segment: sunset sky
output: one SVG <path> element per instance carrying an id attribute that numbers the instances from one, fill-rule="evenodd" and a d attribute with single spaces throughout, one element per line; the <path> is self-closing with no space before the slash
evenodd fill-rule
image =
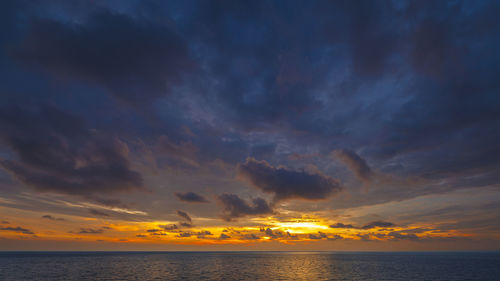
<path id="1" fill-rule="evenodd" d="M 21 1 L 0 2 L 0 250 L 386 250 L 500 250 L 500 1 L 119 1 Z"/>

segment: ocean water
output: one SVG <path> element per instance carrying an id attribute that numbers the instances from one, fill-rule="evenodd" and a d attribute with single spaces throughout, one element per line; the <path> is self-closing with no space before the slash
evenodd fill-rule
<path id="1" fill-rule="evenodd" d="M 449 252 L 429 253 L 413 252 L 397 253 L 349 252 L 343 253 L 333 252 L 171 252 L 0 252 L 0 280 L 136 280 L 500 280 L 500 253 L 483 252 L 479 253 Z"/>

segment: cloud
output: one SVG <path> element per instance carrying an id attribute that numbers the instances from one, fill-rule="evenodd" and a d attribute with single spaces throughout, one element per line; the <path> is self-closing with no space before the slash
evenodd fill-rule
<path id="1" fill-rule="evenodd" d="M 3 1 L 0 5 L 0 77 L 0 155 L 1 159 L 0 188 L 5 199 L 11 199 L 24 190 L 17 181 L 38 191 L 81 196 L 94 201 L 145 188 L 140 171 L 152 188 L 153 196 L 178 191 L 173 199 L 189 203 L 207 203 L 207 198 L 192 192 L 205 185 L 215 187 L 218 193 L 231 192 L 244 198 L 242 207 L 236 207 L 236 217 L 258 212 L 249 197 L 259 196 L 274 203 L 292 199 L 320 200 L 336 194 L 341 189 L 318 183 L 326 174 L 335 178 L 336 167 L 328 153 L 340 148 L 334 158 L 362 181 L 378 180 L 378 170 L 391 179 L 374 182 L 374 188 L 365 192 L 354 186 L 333 208 L 351 208 L 472 187 L 480 194 L 500 183 L 500 120 L 498 116 L 500 59 L 497 55 L 500 35 L 499 1 L 413 1 L 405 5 L 390 1 L 382 5 L 368 1 L 284 1 L 280 3 L 251 1 L 233 5 L 230 1 L 181 3 L 173 5 L 170 1 L 157 1 L 152 9 L 145 1 L 124 4 L 119 1 L 106 1 L 96 5 L 83 0 L 76 10 L 64 1 L 28 2 Z M 192 173 L 165 173 L 137 160 L 136 139 L 151 151 L 151 163 L 190 166 Z M 158 219 L 182 207 L 166 204 L 154 209 L 148 195 L 125 197 L 130 204 L 151 210 L 151 219 Z M 356 229 L 365 234 L 378 226 L 367 224 L 331 223 L 333 228 Z M 240 163 L 238 178 L 258 188 L 249 191 L 232 181 L 235 163 Z M 326 204 L 283 205 L 289 211 L 322 209 Z M 317 165 L 324 174 L 298 169 L 299 165 Z M 129 109 L 131 104 L 151 104 L 144 113 Z M 160 190 L 164 180 L 183 189 Z M 445 213 L 450 222 L 467 212 L 460 210 L 455 214 Z M 496 227 L 496 220 L 487 217 L 482 224 Z M 36 203 L 28 206 L 34 210 L 43 203 Z M 206 206 L 207 218 L 212 215 L 210 206 Z M 266 192 L 266 198 L 251 192 Z M 52 106 L 35 105 L 31 103 L 42 102 Z M 215 168 L 215 160 L 225 164 Z M 122 205 L 107 200 L 106 205 Z M 7 179 L 3 169 L 13 177 Z M 271 212 L 274 205 L 266 202 Z"/>
<path id="2" fill-rule="evenodd" d="M 353 224 L 336 223 L 329 226 L 331 228 L 335 228 L 354 229 L 365 229 L 365 230 L 379 227 L 383 228 L 395 226 L 395 224 L 390 222 L 382 221 L 374 221 L 360 227 L 352 225 Z"/>
<path id="3" fill-rule="evenodd" d="M 337 224 L 333 224 L 328 227 L 333 228 L 346 228 L 348 229 L 353 228 L 357 228 L 351 224 L 335 223 Z"/>
<path id="4" fill-rule="evenodd" d="M 308 235 L 309 239 L 318 240 L 322 239 L 326 239 L 327 237 L 327 235 L 326 234 L 322 232 L 318 232 L 318 234 L 312 234 L 312 233 Z"/>
<path id="5" fill-rule="evenodd" d="M 189 228 L 194 227 L 194 225 L 190 223 L 183 222 L 179 222 L 179 226 L 182 227 Z"/>
<path id="6" fill-rule="evenodd" d="M 179 200 L 190 203 L 208 203 L 209 201 L 202 196 L 193 192 L 186 192 L 184 193 L 176 192 L 175 195 Z"/>
<path id="7" fill-rule="evenodd" d="M 338 159 L 345 165 L 361 180 L 365 181 L 369 181 L 373 178 L 373 173 L 366 161 L 353 151 L 342 149 L 334 150 L 333 153 L 334 157 Z"/>
<path id="8" fill-rule="evenodd" d="M 241 239 L 246 240 L 259 240 L 260 238 L 260 237 L 252 233 L 250 234 L 243 234 L 245 235 L 241 236 Z"/>
<path id="9" fill-rule="evenodd" d="M 178 210 L 177 209 L 177 214 L 182 218 L 191 223 L 192 221 L 191 217 L 185 212 Z"/>
<path id="10" fill-rule="evenodd" d="M 43 215 L 42 218 L 56 221 L 65 221 L 65 219 L 63 218 L 58 218 L 54 217 L 51 215 Z"/>
<path id="11" fill-rule="evenodd" d="M 205 236 L 212 236 L 213 234 L 209 231 L 204 230 L 204 231 L 197 232 L 196 234 L 198 238 L 205 238 Z"/>
<path id="12" fill-rule="evenodd" d="M 375 222 L 371 222 L 361 227 L 363 229 L 370 229 L 379 227 L 383 228 L 395 226 L 396 225 L 390 222 L 380 221 L 373 221 Z"/>
<path id="13" fill-rule="evenodd" d="M 268 228 L 266 229 L 264 230 L 266 231 L 264 231 L 267 236 L 272 238 L 276 238 L 284 236 L 282 235 L 284 234 L 280 231 L 276 230 L 273 231 L 272 229 Z"/>
<path id="14" fill-rule="evenodd" d="M 177 237 L 181 237 L 185 238 L 187 237 L 191 237 L 193 234 L 189 232 L 182 232 L 178 234 Z"/>
<path id="15" fill-rule="evenodd" d="M 34 235 L 35 233 L 28 229 L 27 229 L 20 227 L 2 227 L 1 226 L 0 231 L 7 231 L 18 232 L 23 234 L 27 234 Z"/>
<path id="16" fill-rule="evenodd" d="M 147 229 L 146 231 L 150 233 L 153 233 L 163 231 L 160 229 Z"/>
<path id="17" fill-rule="evenodd" d="M 104 230 L 102 229 L 85 228 L 84 228 L 80 228 L 80 231 L 78 231 L 78 234 L 100 234 L 104 232 Z"/>
<path id="18" fill-rule="evenodd" d="M 220 234 L 219 239 L 224 240 L 222 239 L 227 239 L 231 238 L 231 237 L 223 233 L 221 233 L 221 236 Z"/>
<path id="19" fill-rule="evenodd" d="M 291 239 L 298 239 L 298 235 L 292 235 L 288 230 L 286 233 L 288 238 Z"/>
<path id="20" fill-rule="evenodd" d="M 339 235 L 332 235 L 334 236 L 327 237 L 327 240 L 333 241 L 337 240 L 341 240 L 345 238 Z"/>
<path id="21" fill-rule="evenodd" d="M 85 127 L 84 122 L 76 116 L 51 106 L 37 106 L 33 108 L 22 108 L 17 106 L 2 109 L 0 116 L 0 140 L 9 146 L 18 156 L 18 160 L 0 159 L 0 165 L 21 181 L 39 191 L 60 193 L 74 195 L 80 195 L 92 198 L 97 195 L 142 189 L 142 178 L 140 174 L 130 168 L 128 157 L 128 146 L 117 138 L 107 137 Z"/>
<path id="22" fill-rule="evenodd" d="M 158 144 L 158 150 L 160 153 L 160 155 L 164 155 L 172 159 L 183 163 L 189 166 L 194 167 L 198 167 L 200 166 L 196 159 L 199 148 L 194 145 L 190 142 L 184 142 L 177 144 L 168 138 L 168 137 L 164 135 L 159 137 Z"/>
<path id="23" fill-rule="evenodd" d="M 168 225 L 160 225 L 158 226 L 164 229 L 164 230 L 169 231 L 177 230 L 178 228 L 179 227 L 175 224 L 172 224 Z"/>
<path id="24" fill-rule="evenodd" d="M 273 212 L 271 208 L 265 200 L 261 198 L 253 198 L 251 205 L 244 200 L 234 194 L 225 193 L 218 196 L 217 200 L 223 208 L 222 214 L 222 218 L 226 220 L 226 221 L 230 221 L 236 218 L 252 215 L 261 215 L 270 214 Z"/>
<path id="25" fill-rule="evenodd" d="M 314 234 L 310 234 L 308 235 L 309 239 L 312 239 L 317 240 L 322 238 L 318 235 Z"/>
<path id="26" fill-rule="evenodd" d="M 254 186 L 265 192 L 274 194 L 274 200 L 277 201 L 288 199 L 296 199 L 319 200 L 325 199 L 342 190 L 340 183 L 336 180 L 319 172 L 311 173 L 304 170 L 294 171 L 281 166 L 275 167 L 271 166 L 267 161 L 259 161 L 253 158 L 247 158 L 245 163 L 238 165 L 238 177 L 242 180 L 248 181 Z"/>
<path id="27" fill-rule="evenodd" d="M 167 234 L 166 233 L 154 232 L 155 233 L 150 233 L 150 235 L 155 236 L 166 236 Z"/>
<path id="28" fill-rule="evenodd" d="M 91 14 L 85 22 L 77 22 L 61 21 L 45 18 L 31 19 L 28 24 L 30 30 L 22 43 L 13 50 L 14 56 L 23 62 L 43 68 L 60 77 L 69 77 L 90 83 L 94 83 L 106 89 L 116 98 L 131 103 L 140 103 L 167 94 L 172 86 L 177 85 L 182 79 L 183 74 L 193 68 L 194 64 L 189 57 L 187 47 L 179 35 L 164 26 L 157 25 L 135 18 L 107 11 Z"/>
<path id="29" fill-rule="evenodd" d="M 97 202 L 107 206 L 115 207 L 123 209 L 129 209 L 129 206 L 128 206 L 120 201 L 120 200 L 115 199 L 103 198 L 97 197 L 93 197 L 92 199 Z"/>
<path id="30" fill-rule="evenodd" d="M 419 240 L 419 237 L 415 234 L 414 233 L 406 234 L 398 232 L 391 232 L 386 235 L 395 239 L 402 240 L 410 240 L 414 241 Z"/>
<path id="31" fill-rule="evenodd" d="M 93 209 L 91 209 L 90 208 L 89 213 L 96 216 L 109 217 L 110 215 L 104 212 L 97 210 Z"/>

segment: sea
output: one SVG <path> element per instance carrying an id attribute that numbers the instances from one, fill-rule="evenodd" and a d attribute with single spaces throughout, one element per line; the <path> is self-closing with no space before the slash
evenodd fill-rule
<path id="1" fill-rule="evenodd" d="M 500 281 L 500 252 L 0 252 L 0 280 L 62 280 L 66 281 L 75 280 L 83 281 L 88 280 L 491 280 Z"/>

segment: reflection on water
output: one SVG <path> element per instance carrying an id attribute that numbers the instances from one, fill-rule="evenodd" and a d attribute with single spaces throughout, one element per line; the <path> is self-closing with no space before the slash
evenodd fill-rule
<path id="1" fill-rule="evenodd" d="M 348 280 L 499 280 L 500 272 L 500 253 L 346 253 L 242 252 L 212 252 L 126 253 L 122 252 L 78 253 L 0 253 L 0 280 Z"/>

